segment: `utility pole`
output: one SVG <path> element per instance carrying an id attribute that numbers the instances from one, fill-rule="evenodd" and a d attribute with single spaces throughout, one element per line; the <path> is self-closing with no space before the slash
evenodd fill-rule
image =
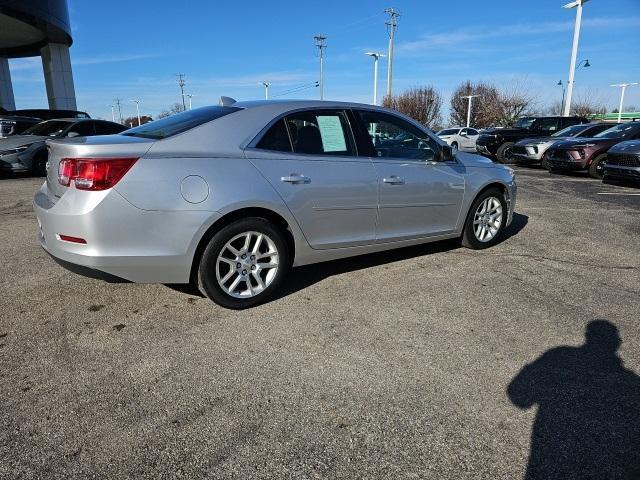
<path id="1" fill-rule="evenodd" d="M 121 102 L 119 98 L 116 98 L 114 101 L 116 105 L 118 110 L 118 115 L 120 125 L 121 124 L 123 124 L 123 119 L 121 109 Z"/>
<path id="2" fill-rule="evenodd" d="M 610 86 L 615 87 L 621 87 L 621 94 L 619 106 L 618 111 L 618 123 L 621 123 L 623 105 L 624 99 L 625 91 L 628 86 L 638 85 L 638 82 L 635 82 L 631 83 L 613 84 Z"/>
<path id="3" fill-rule="evenodd" d="M 563 83 L 562 80 L 559 80 L 557 84 L 559 86 L 561 86 L 562 90 L 562 97 L 560 113 L 563 114 L 564 110 L 565 94 L 565 88 Z"/>
<path id="4" fill-rule="evenodd" d="M 111 107 L 112 117 L 112 121 L 115 122 L 115 113 L 114 106 L 112 103 Z"/>
<path id="5" fill-rule="evenodd" d="M 320 100 L 324 100 L 323 81 L 323 69 L 324 49 L 326 49 L 325 41 L 327 37 L 321 34 L 316 34 L 318 35 L 314 36 L 315 44 L 319 51 L 320 65 L 320 77 L 319 81 L 320 95 Z"/>
<path id="6" fill-rule="evenodd" d="M 466 125 L 467 128 L 470 127 L 471 112 L 472 98 L 476 97 L 480 97 L 480 95 L 470 95 L 466 96 L 459 97 L 461 98 L 467 98 L 468 100 L 467 118 Z"/>
<path id="7" fill-rule="evenodd" d="M 138 100 L 131 100 L 132 102 L 136 104 L 136 109 L 138 122 L 138 126 L 142 125 L 141 124 L 141 120 L 139 107 L 140 101 Z"/>
<path id="8" fill-rule="evenodd" d="M 582 5 L 589 0 L 575 0 L 564 5 L 563 8 L 567 9 L 576 8 L 576 17 L 574 29 L 573 41 L 569 72 L 569 77 L 566 90 L 566 100 L 564 106 L 563 116 L 569 116 L 570 112 L 572 98 L 576 61 L 579 39 L 582 14 Z"/>
<path id="9" fill-rule="evenodd" d="M 183 111 L 187 110 L 186 109 L 186 106 L 184 96 L 184 87 L 186 83 L 185 76 L 186 75 L 182 73 L 178 73 L 177 75 L 176 73 L 177 78 L 177 82 L 180 88 L 183 107 Z"/>
<path id="10" fill-rule="evenodd" d="M 269 86 L 272 85 L 268 82 L 261 82 L 261 83 L 265 88 L 265 100 L 268 100 L 269 98 Z"/>
<path id="11" fill-rule="evenodd" d="M 373 95 L 373 105 L 377 105 L 378 80 L 378 61 L 380 57 L 385 57 L 385 55 L 381 53 L 375 52 L 366 52 L 365 54 L 372 57 L 374 60 L 374 72 Z"/>
<path id="12" fill-rule="evenodd" d="M 397 29 L 397 20 L 400 15 L 400 13 L 392 8 L 387 8 L 383 11 L 389 15 L 389 19 L 386 23 L 389 37 L 388 58 L 387 85 L 387 96 L 392 97 L 392 86 L 393 64 L 394 35 Z"/>

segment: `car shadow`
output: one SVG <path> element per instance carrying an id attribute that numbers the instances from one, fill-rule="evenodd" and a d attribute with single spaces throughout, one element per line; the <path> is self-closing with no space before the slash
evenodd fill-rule
<path id="1" fill-rule="evenodd" d="M 270 301 L 276 300 L 287 296 L 306 288 L 332 276 L 404 260 L 421 256 L 444 252 L 460 248 L 460 239 L 451 239 L 436 242 L 350 257 L 346 260 L 335 260 L 297 267 L 293 268 L 283 285 Z M 528 216 L 514 212 L 512 223 L 503 233 L 502 242 L 516 235 L 525 228 L 528 222 Z M 190 295 L 203 297 L 197 286 L 190 284 L 165 284 L 165 286 L 173 290 Z"/>
<path id="2" fill-rule="evenodd" d="M 523 410 L 537 406 L 537 413 L 532 427 L 529 458 L 525 476 L 525 480 L 576 479 L 640 479 L 640 376 L 626 368 L 617 353 L 622 341 L 616 326 L 607 320 L 594 320 L 587 325 L 584 344 L 576 347 L 564 345 L 548 350 L 536 360 L 522 368 L 507 387 L 507 395 L 514 405 Z"/>
<path id="3" fill-rule="evenodd" d="M 351 257 L 346 260 L 336 260 L 298 267 L 294 268 L 279 293 L 275 294 L 273 300 L 279 299 L 304 289 L 329 277 L 355 271 L 405 260 L 412 258 L 450 251 L 460 248 L 460 239 L 452 239 L 435 242 Z M 516 235 L 524 229 L 528 222 L 528 216 L 519 213 L 515 213 L 511 225 L 504 231 L 502 242 Z"/>

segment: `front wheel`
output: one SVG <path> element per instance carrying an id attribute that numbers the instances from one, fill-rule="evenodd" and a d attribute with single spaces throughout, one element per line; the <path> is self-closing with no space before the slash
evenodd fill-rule
<path id="1" fill-rule="evenodd" d="M 452 151 L 454 154 L 458 151 L 459 147 L 457 142 L 452 142 L 451 147 Z"/>
<path id="2" fill-rule="evenodd" d="M 198 286 L 202 293 L 215 302 L 226 308 L 239 309 L 249 308 L 267 301 L 277 291 L 288 271 L 290 264 L 287 243 L 281 230 L 264 218 L 252 217 L 236 221 L 226 226 L 213 236 L 204 251 L 198 269 Z"/>
<path id="3" fill-rule="evenodd" d="M 513 163 L 513 156 L 512 152 L 514 143 L 510 142 L 506 142 L 499 147 L 496 153 L 496 156 L 499 162 L 503 164 L 508 164 Z"/>
<path id="4" fill-rule="evenodd" d="M 462 239 L 462 243 L 465 247 L 473 249 L 482 249 L 490 247 L 498 243 L 506 225 L 508 212 L 505 198 L 503 192 L 496 188 L 492 188 L 487 190 L 477 197 L 468 213 L 465 225 Z"/>
<path id="5" fill-rule="evenodd" d="M 606 154 L 601 154 L 594 159 L 589 167 L 589 174 L 592 178 L 599 179 L 603 179 L 604 175 L 604 164 L 606 160 Z"/>

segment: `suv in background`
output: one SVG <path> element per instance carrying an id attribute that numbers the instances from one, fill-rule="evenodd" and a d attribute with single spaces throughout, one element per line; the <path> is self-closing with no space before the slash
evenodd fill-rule
<path id="1" fill-rule="evenodd" d="M 0 108 L 0 138 L 5 138 L 12 135 L 20 134 L 29 128 L 45 120 L 49 120 L 59 118 L 71 118 L 86 119 L 91 118 L 87 113 L 73 110 L 26 109 L 8 111 L 4 109 Z"/>
<path id="2" fill-rule="evenodd" d="M 548 137 L 544 137 L 528 138 L 515 143 L 512 149 L 513 160 L 517 163 L 527 165 L 541 163 L 543 168 L 547 168 L 545 154 L 548 148 L 558 141 L 570 138 L 592 137 L 597 134 L 605 130 L 610 128 L 615 125 L 608 123 L 591 123 L 589 124 L 580 124 L 567 127 L 559 131 Z"/>
<path id="3" fill-rule="evenodd" d="M 640 139 L 640 122 L 629 122 L 616 125 L 590 138 L 583 138 L 563 140 L 556 143 L 547 150 L 547 163 L 549 171 L 575 171 L 588 170 L 590 177 L 599 179 L 603 178 L 605 165 L 607 157 L 607 151 L 615 145 L 624 141 Z"/>
<path id="4" fill-rule="evenodd" d="M 514 126 L 510 128 L 496 128 L 485 130 L 478 138 L 476 144 L 477 153 L 497 159 L 499 163 L 511 163 L 513 159 L 512 156 L 512 150 L 514 143 L 526 138 L 539 137 L 546 137 L 569 126 L 578 124 L 589 123 L 589 120 L 583 117 L 571 117 L 552 116 L 548 117 L 524 117 L 518 120 Z"/>
<path id="5" fill-rule="evenodd" d="M 619 143 L 615 145 L 608 150 L 606 160 L 604 163 L 604 181 L 627 181 L 640 182 L 640 141 L 636 140 L 632 140 Z"/>

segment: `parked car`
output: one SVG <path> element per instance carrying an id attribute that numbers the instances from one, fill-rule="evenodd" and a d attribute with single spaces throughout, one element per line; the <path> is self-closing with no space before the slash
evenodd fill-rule
<path id="1" fill-rule="evenodd" d="M 619 143 L 610 148 L 607 153 L 606 160 L 603 165 L 604 169 L 604 181 L 625 181 L 640 182 L 640 141 L 636 140 L 631 140 Z"/>
<path id="2" fill-rule="evenodd" d="M 640 122 L 629 122 L 619 124 L 600 133 L 591 138 L 584 138 L 559 141 L 548 149 L 547 158 L 548 167 L 550 171 L 575 171 L 588 170 L 590 177 L 602 179 L 604 172 L 603 164 L 607 155 L 607 150 L 622 141 L 640 139 Z"/>
<path id="3" fill-rule="evenodd" d="M 395 111 L 368 105 L 322 101 L 269 101 L 237 102 L 224 96 L 220 105 L 194 109 L 110 136 L 49 140 L 49 164 L 46 182 L 33 197 L 42 247 L 60 263 L 88 275 L 135 282 L 194 283 L 207 297 L 228 308 L 246 308 L 265 301 L 278 291 L 290 267 L 450 238 L 460 238 L 466 247 L 480 249 L 495 245 L 512 218 L 516 197 L 514 171 L 476 155 L 459 152 L 454 155 L 451 148 L 417 122 Z"/>
<path id="4" fill-rule="evenodd" d="M 45 120 L 60 118 L 90 118 L 87 113 L 73 110 L 26 109 L 8 111 L 0 108 L 0 139 L 5 138 L 11 135 L 17 135 L 22 133 L 29 128 Z"/>
<path id="5" fill-rule="evenodd" d="M 545 137 L 569 126 L 578 124 L 589 123 L 588 119 L 581 117 L 566 117 L 552 116 L 550 117 L 524 117 L 518 120 L 512 128 L 499 128 L 489 129 L 481 134 L 478 138 L 476 144 L 477 152 L 495 159 L 501 163 L 510 163 L 513 161 L 512 150 L 514 143 L 526 138 L 539 137 Z"/>
<path id="6" fill-rule="evenodd" d="M 45 144 L 46 139 L 57 138 L 115 134 L 123 131 L 127 128 L 117 123 L 100 120 L 70 118 L 44 121 L 33 126 L 20 135 L 14 135 L 9 138 L 0 139 L 0 171 L 11 172 L 31 172 L 37 175 L 44 175 L 47 158 L 47 152 Z"/>
<path id="7" fill-rule="evenodd" d="M 476 129 L 456 127 L 441 130 L 436 134 L 455 150 L 461 150 L 465 151 L 476 152 L 476 141 L 480 133 Z"/>
<path id="8" fill-rule="evenodd" d="M 608 123 L 588 123 L 569 126 L 555 133 L 548 137 L 528 138 L 515 143 L 512 150 L 513 159 L 518 163 L 532 165 L 530 164 L 542 163 L 542 167 L 547 167 L 544 155 L 548 148 L 556 142 L 560 140 L 571 138 L 576 138 L 591 137 L 607 129 L 611 128 L 612 124 Z"/>

